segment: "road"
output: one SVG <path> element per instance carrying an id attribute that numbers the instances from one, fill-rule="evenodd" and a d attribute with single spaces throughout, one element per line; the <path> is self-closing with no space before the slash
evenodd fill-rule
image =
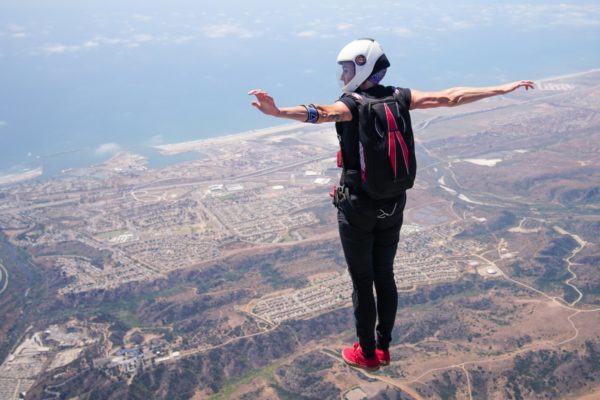
<path id="1" fill-rule="evenodd" d="M 572 277 L 566 280 L 565 284 L 573 288 L 578 294 L 578 298 L 569 305 L 573 306 L 580 301 L 583 296 L 582 292 L 576 287 L 569 282 L 574 281 L 578 276 L 572 271 L 571 267 L 578 264 L 571 262 L 572 258 L 576 256 L 583 249 L 587 243 L 583 240 L 577 235 L 572 234 L 557 226 L 553 226 L 555 231 L 562 235 L 569 235 L 579 244 L 578 248 L 574 249 L 569 257 L 564 260 L 568 263 L 567 270 L 571 273 Z"/>
<path id="2" fill-rule="evenodd" d="M 369 379 L 374 379 L 385 383 L 395 387 L 399 389 L 406 394 L 410 395 L 412 397 L 416 400 L 424 400 L 414 389 L 403 382 L 400 382 L 390 377 L 384 375 L 371 373 L 363 369 L 350 367 L 355 371 L 363 375 Z M 322 354 L 326 355 L 331 358 L 339 362 L 343 363 L 342 357 L 334 354 L 338 354 L 336 350 L 327 347 L 320 350 Z M 340 397 L 343 398 L 343 395 Z"/>
<path id="3" fill-rule="evenodd" d="M 472 399 L 472 393 L 471 378 L 467 368 L 471 366 L 494 363 L 509 360 L 520 354 L 540 349 L 553 348 L 558 348 L 577 339 L 580 332 L 572 318 L 583 313 L 600 312 L 600 308 L 590 309 L 582 309 L 574 307 L 583 295 L 580 290 L 570 283 L 576 276 L 570 269 L 571 265 L 577 265 L 570 261 L 588 244 L 580 238 L 558 227 L 553 227 L 558 233 L 572 236 L 579 245 L 565 260 L 573 277 L 564 282 L 573 288 L 582 295 L 575 301 L 569 304 L 562 298 L 549 295 L 526 283 L 511 278 L 499 268 L 494 261 L 487 258 L 482 254 L 474 255 L 485 263 L 494 267 L 500 272 L 499 276 L 531 291 L 558 305 L 562 308 L 573 311 L 566 320 L 573 330 L 573 336 L 556 343 L 536 343 L 501 355 L 488 358 L 466 361 L 428 370 L 415 377 L 404 379 L 397 379 L 384 375 L 374 374 L 361 370 L 356 370 L 361 374 L 369 378 L 375 379 L 398 388 L 416 399 L 422 398 L 410 384 L 421 383 L 421 379 L 432 373 L 453 369 L 461 370 L 466 376 L 466 390 L 470 399 Z M 276 329 L 278 325 L 276 324 L 263 331 L 230 339 L 223 343 L 209 348 L 187 350 L 181 353 L 180 357 L 187 357 L 226 345 L 232 342 L 246 338 L 261 335 Z M 330 353 L 331 349 L 325 348 L 321 352 L 339 361 L 341 359 Z"/>
<path id="4" fill-rule="evenodd" d="M 562 298 L 549 295 L 527 284 L 511 278 L 502 271 L 493 261 L 486 258 L 482 255 L 475 255 L 501 272 L 503 278 L 518 285 L 526 288 L 542 296 L 563 308 L 570 310 L 575 312 L 567 317 L 568 322 L 574 330 L 574 336 L 557 343 L 553 343 L 550 347 L 557 348 L 576 339 L 580 333 L 572 318 L 581 313 L 600 312 L 600 308 L 590 309 L 580 309 L 573 307 L 583 296 L 580 290 L 569 283 L 577 277 L 570 269 L 572 264 L 571 259 L 583 249 L 587 243 L 578 236 L 570 233 L 555 225 L 554 229 L 559 233 L 565 235 L 570 235 L 579 245 L 566 260 L 568 264 L 568 269 L 574 277 L 568 279 L 565 283 L 574 288 L 580 295 L 577 300 L 569 304 Z M 487 363 L 494 363 L 511 359 L 519 354 L 543 348 L 549 348 L 547 344 L 543 343 L 524 347 L 515 351 L 504 354 L 500 356 L 484 359 L 468 361 L 439 368 L 431 369 L 412 379 L 408 383 L 415 383 L 420 382 L 420 379 L 432 373 L 452 369 L 460 369 L 465 373 L 469 398 L 472 399 L 472 391 L 470 381 L 470 376 L 466 368 L 467 365 L 475 365 Z M 377 375 L 371 377 L 378 379 Z"/>
<path id="5" fill-rule="evenodd" d="M 0 295 L 5 291 L 8 285 L 9 276 L 7 271 L 0 261 Z"/>
<path id="6" fill-rule="evenodd" d="M 230 184 L 244 182 L 247 178 L 260 176 L 284 170 L 293 170 L 302 165 L 333 158 L 333 156 L 320 156 L 293 162 L 274 166 L 248 173 L 243 173 L 225 178 L 219 183 Z M 190 186 L 195 187 L 203 185 L 207 186 L 215 184 L 215 180 L 211 178 L 211 179 L 202 178 L 200 179 L 195 179 L 188 182 L 182 183 L 173 182 L 173 179 L 160 180 L 149 183 L 146 183 L 132 189 L 132 193 L 136 191 L 147 190 L 167 189 L 175 187 L 178 188 Z"/>

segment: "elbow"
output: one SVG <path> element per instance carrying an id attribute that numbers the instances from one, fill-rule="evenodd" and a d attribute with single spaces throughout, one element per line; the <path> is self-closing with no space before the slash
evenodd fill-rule
<path id="1" fill-rule="evenodd" d="M 449 95 L 447 96 L 443 96 L 438 98 L 437 101 L 439 105 L 439 106 L 448 107 L 453 107 L 457 106 L 461 104 L 461 98 L 458 96 Z"/>
<path id="2" fill-rule="evenodd" d="M 449 107 L 455 107 L 461 105 L 463 102 L 464 98 L 460 90 L 453 89 L 449 89 L 444 97 L 444 101 L 446 106 Z"/>
<path id="3" fill-rule="evenodd" d="M 447 104 L 448 107 L 455 107 L 461 105 L 463 102 L 463 98 L 459 96 L 455 96 L 448 99 Z"/>

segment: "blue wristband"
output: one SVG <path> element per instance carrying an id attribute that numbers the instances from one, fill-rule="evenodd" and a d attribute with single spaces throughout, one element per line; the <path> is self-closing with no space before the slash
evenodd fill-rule
<path id="1" fill-rule="evenodd" d="M 319 117 L 319 113 L 317 109 L 314 104 L 310 104 L 307 106 L 303 106 L 306 108 L 307 112 L 307 118 L 305 122 L 310 123 L 315 123 L 318 121 Z"/>

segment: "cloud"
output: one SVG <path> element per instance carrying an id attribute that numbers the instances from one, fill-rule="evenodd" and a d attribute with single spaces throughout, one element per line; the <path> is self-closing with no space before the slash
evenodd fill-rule
<path id="1" fill-rule="evenodd" d="M 4 36 L 9 37 L 13 39 L 23 39 L 32 36 L 28 29 L 24 26 L 13 24 L 9 24 L 5 29 L 5 31 L 0 31 L 0 37 Z"/>
<path id="2" fill-rule="evenodd" d="M 9 24 L 7 27 L 8 30 L 14 33 L 18 32 L 22 32 L 26 30 L 26 27 L 20 25 L 14 24 Z"/>
<path id="3" fill-rule="evenodd" d="M 97 47 L 101 44 L 97 41 L 93 40 L 87 40 L 83 45 L 84 48 L 92 48 Z"/>
<path id="4" fill-rule="evenodd" d="M 307 31 L 302 31 L 297 33 L 296 36 L 299 37 L 305 37 L 307 38 L 312 37 L 316 37 L 318 33 L 314 30 L 305 30 Z"/>
<path id="5" fill-rule="evenodd" d="M 0 128 L 1 128 L 5 127 L 8 123 L 4 120 L 0 120 Z"/>
<path id="6" fill-rule="evenodd" d="M 354 23 L 350 22 L 338 22 L 338 20 L 333 18 L 328 18 L 324 19 L 319 18 L 315 19 L 312 19 L 300 25 L 297 29 L 299 29 L 293 35 L 300 38 L 323 38 L 325 39 L 336 38 L 347 35 L 347 33 L 358 26 Z"/>
<path id="7" fill-rule="evenodd" d="M 165 143 L 163 134 L 158 134 L 153 136 L 148 140 L 147 145 L 150 146 L 157 146 Z"/>
<path id="8" fill-rule="evenodd" d="M 376 32 L 388 33 L 403 37 L 417 37 L 434 32 L 456 32 L 474 30 L 482 28 L 498 27 L 504 29 L 509 26 L 519 30 L 528 30 L 548 29 L 557 30 L 563 27 L 582 29 L 600 27 L 600 4 L 591 2 L 572 4 L 567 2 L 552 4 L 530 1 L 520 2 L 514 1 L 485 4 L 478 7 L 470 7 L 466 1 L 460 1 L 452 5 L 443 5 L 436 3 L 419 6 L 411 6 L 407 8 L 403 5 L 404 13 L 413 17 L 407 18 L 408 24 L 391 28 L 372 28 Z M 351 21 L 357 26 L 367 26 L 374 17 L 366 15 Z"/>
<path id="9" fill-rule="evenodd" d="M 127 39 L 120 41 L 125 44 L 126 47 L 133 48 L 139 47 L 142 44 L 153 41 L 154 40 L 153 36 L 145 34 L 137 34 Z"/>
<path id="10" fill-rule="evenodd" d="M 171 42 L 174 44 L 179 44 L 187 42 L 192 40 L 195 38 L 192 36 L 179 36 L 171 38 Z"/>
<path id="11" fill-rule="evenodd" d="M 155 40 L 154 36 L 147 34 L 139 33 L 131 36 L 125 37 L 112 37 L 96 36 L 89 41 L 99 46 L 102 45 L 122 45 L 126 47 L 137 47 L 142 44 L 151 42 Z"/>
<path id="12" fill-rule="evenodd" d="M 494 6 L 488 9 L 488 14 L 495 15 L 496 19 L 501 18 L 507 19 L 513 24 L 524 30 L 563 27 L 579 28 L 594 27 L 600 26 L 600 5 L 594 4 L 527 4 L 505 4 Z"/>
<path id="13" fill-rule="evenodd" d="M 394 27 L 392 30 L 393 33 L 397 36 L 406 38 L 415 36 L 415 34 L 410 30 L 404 27 Z"/>
<path id="14" fill-rule="evenodd" d="M 151 16 L 135 13 L 132 17 L 134 20 L 141 21 L 149 21 L 153 20 L 153 17 Z"/>
<path id="15" fill-rule="evenodd" d="M 95 42 L 96 42 L 100 45 L 102 44 L 115 45 L 122 44 L 127 41 L 123 40 L 125 39 L 115 37 L 111 38 L 102 36 L 96 36 L 91 40 Z"/>
<path id="16" fill-rule="evenodd" d="M 112 37 L 96 36 L 80 44 L 71 44 L 57 43 L 44 45 L 40 50 L 43 54 L 54 55 L 72 53 L 97 48 L 104 45 L 120 45 L 129 48 L 136 48 L 143 44 L 145 44 L 158 40 L 154 36 L 146 34 L 140 33 L 127 37 Z M 184 41 L 189 40 L 188 37 L 180 37 L 172 38 L 165 36 L 160 39 L 164 42 L 181 43 Z"/>
<path id="17" fill-rule="evenodd" d="M 143 34 L 137 34 L 133 36 L 131 40 L 134 42 L 139 43 L 143 43 L 148 42 L 153 40 L 153 38 L 151 35 Z"/>
<path id="18" fill-rule="evenodd" d="M 121 151 L 121 147 L 118 144 L 114 143 L 106 143 L 101 145 L 95 150 L 95 154 L 98 156 L 112 155 L 120 151 Z"/>
<path id="19" fill-rule="evenodd" d="M 596 27 L 600 26 L 600 8 L 596 5 L 587 7 L 583 5 L 565 4 L 556 5 L 552 15 L 553 19 L 551 22 L 552 25 L 569 26 L 582 28 L 583 27 Z"/>
<path id="20" fill-rule="evenodd" d="M 51 45 L 46 45 L 42 47 L 41 51 L 46 54 L 56 54 L 73 53 L 81 50 L 81 47 L 79 46 L 60 44 L 49 44 Z"/>
<path id="21" fill-rule="evenodd" d="M 235 37 L 244 39 L 249 38 L 253 38 L 259 35 L 255 32 L 251 31 L 241 27 L 239 25 L 231 23 L 226 23 L 222 24 L 217 24 L 209 25 L 203 28 L 203 31 L 206 36 L 210 38 L 214 38 Z"/>
<path id="22" fill-rule="evenodd" d="M 354 24 L 348 23 L 341 23 L 337 25 L 337 29 L 340 30 L 344 31 L 347 30 L 354 28 Z"/>
<path id="23" fill-rule="evenodd" d="M 449 16 L 444 16 L 442 19 L 442 26 L 439 30 L 443 31 L 448 30 L 462 30 L 472 28 L 474 23 L 463 20 L 457 20 Z"/>

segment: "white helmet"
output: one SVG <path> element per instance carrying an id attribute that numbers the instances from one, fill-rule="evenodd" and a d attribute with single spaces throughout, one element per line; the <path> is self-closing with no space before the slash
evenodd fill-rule
<path id="1" fill-rule="evenodd" d="M 355 69 L 355 75 L 348 83 L 342 86 L 342 92 L 353 92 L 372 75 L 377 73 L 387 68 L 390 64 L 379 43 L 373 39 L 367 38 L 363 38 L 351 42 L 344 47 L 339 53 L 337 57 L 337 63 L 348 62 L 353 62 Z"/>

